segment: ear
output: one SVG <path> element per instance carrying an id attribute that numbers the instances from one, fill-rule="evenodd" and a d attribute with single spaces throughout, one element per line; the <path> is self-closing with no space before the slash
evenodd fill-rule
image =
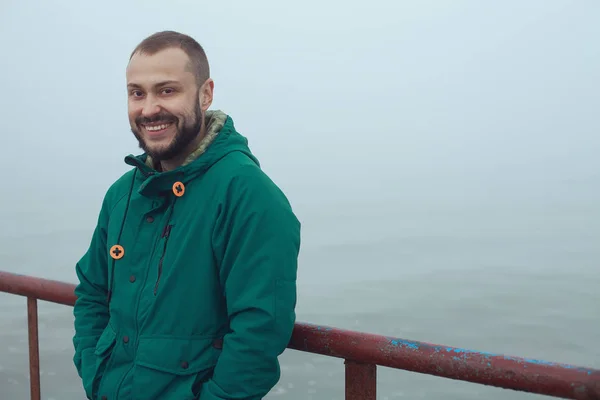
<path id="1" fill-rule="evenodd" d="M 202 112 L 206 112 L 211 105 L 212 104 L 214 87 L 214 81 L 209 78 L 205 82 L 201 87 L 199 93 Z"/>

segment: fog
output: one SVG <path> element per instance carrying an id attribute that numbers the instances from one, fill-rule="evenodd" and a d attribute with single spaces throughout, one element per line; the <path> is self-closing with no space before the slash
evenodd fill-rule
<path id="1" fill-rule="evenodd" d="M 104 1 L 100 2 L 4 0 L 0 6 L 2 148 L 1 227 L 3 270 L 74 281 L 74 264 L 86 248 L 106 189 L 129 168 L 123 161 L 125 155 L 141 153 L 127 121 L 125 71 L 130 52 L 145 36 L 168 28 L 192 35 L 206 48 L 215 85 L 213 108 L 228 112 L 271 178 L 285 191 L 303 225 L 299 288 L 299 316 L 372 332 L 410 334 L 412 339 L 446 340 L 498 350 L 591 364 L 600 354 L 589 348 L 600 333 L 597 292 L 600 230 L 600 118 L 600 1 L 516 0 L 488 1 L 314 1 Z M 455 309 L 465 319 L 460 326 L 438 305 L 458 298 L 440 282 L 433 293 L 422 271 L 471 281 L 472 297 L 464 285 L 459 291 L 470 299 Z M 474 337 L 486 318 L 502 323 L 512 340 Z M 537 297 L 521 320 L 508 318 L 528 302 L 526 295 L 540 296 L 541 286 L 557 297 Z M 402 309 L 402 322 L 396 322 L 391 302 L 419 304 L 419 310 Z M 321 295 L 344 284 L 354 284 L 323 302 Z M 575 325 L 579 332 L 568 345 L 559 340 Z M 438 316 L 436 327 L 416 318 L 419 313 Z M 537 272 L 552 274 L 553 287 L 546 287 Z M 534 315 L 538 317 L 535 333 L 522 325 Z M 488 304 L 490 308 L 474 313 L 468 304 Z M 376 289 L 358 285 L 363 281 L 384 282 Z M 514 298 L 485 297 L 495 290 Z M 417 297 L 397 297 L 411 288 Z M 70 362 L 71 348 L 59 357 Z M 67 313 L 60 326 L 71 327 Z M 344 314 L 347 306 L 362 315 Z M 549 329 L 555 334 L 540 342 Z M 482 284 L 499 286 L 481 291 Z"/>

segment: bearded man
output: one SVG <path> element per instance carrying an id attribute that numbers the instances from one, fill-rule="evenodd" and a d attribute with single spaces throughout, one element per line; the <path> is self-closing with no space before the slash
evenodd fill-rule
<path id="1" fill-rule="evenodd" d="M 219 110 L 208 110 L 212 103 L 214 86 L 205 52 L 193 38 L 177 32 L 165 31 L 149 36 L 133 50 L 126 70 L 129 122 L 144 154 L 124 157 L 132 168 L 112 184 L 105 195 L 89 248 L 76 265 L 78 281 L 74 314 L 74 363 L 89 400 L 181 400 L 262 399 L 280 379 L 279 355 L 287 348 L 295 322 L 297 263 L 300 245 L 300 224 L 284 194 L 261 169 L 258 160 L 249 149 L 247 139 L 237 131 L 230 116 Z"/>

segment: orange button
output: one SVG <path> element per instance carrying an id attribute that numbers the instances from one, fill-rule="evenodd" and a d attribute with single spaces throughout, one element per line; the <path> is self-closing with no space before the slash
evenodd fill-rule
<path id="1" fill-rule="evenodd" d="M 185 186 L 180 182 L 175 182 L 173 185 L 172 189 L 174 194 L 179 197 L 183 196 L 183 195 L 185 191 Z"/>
<path id="2" fill-rule="evenodd" d="M 116 260 L 121 259 L 124 255 L 124 250 L 122 246 L 118 245 L 115 245 L 111 247 L 110 252 L 111 257 Z"/>

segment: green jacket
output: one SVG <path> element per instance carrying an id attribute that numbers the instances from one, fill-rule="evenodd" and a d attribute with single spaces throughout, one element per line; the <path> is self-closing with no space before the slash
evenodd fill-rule
<path id="1" fill-rule="evenodd" d="M 200 156 L 173 171 L 159 172 L 150 167 L 146 155 L 125 157 L 126 163 L 134 167 L 111 186 L 104 199 L 89 249 L 75 267 L 79 281 L 75 292 L 77 299 L 74 309 L 74 361 L 88 399 L 125 400 L 175 400 L 262 399 L 280 379 L 279 355 L 287 348 L 295 320 L 297 262 L 300 244 L 300 225 L 283 193 L 266 175 L 227 115 L 212 111 L 213 129 L 216 124 L 218 133 Z"/>

